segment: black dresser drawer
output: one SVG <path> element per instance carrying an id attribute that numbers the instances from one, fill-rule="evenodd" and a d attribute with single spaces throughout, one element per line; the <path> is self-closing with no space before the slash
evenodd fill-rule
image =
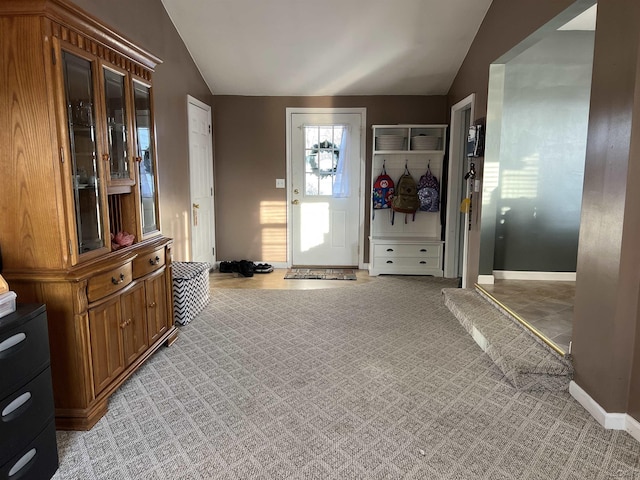
<path id="1" fill-rule="evenodd" d="M 54 417 L 54 408 L 52 392 L 50 368 L 46 369 L 27 384 L 0 401 L 0 466 L 8 461 L 22 450 Z"/>
<path id="2" fill-rule="evenodd" d="M 11 392 L 15 390 L 49 365 L 49 351 L 48 334 L 45 307 L 41 306 L 36 308 L 32 305 L 18 305 L 17 311 L 0 319 L 0 392 Z"/>
<path id="3" fill-rule="evenodd" d="M 55 425 L 53 420 L 48 423 L 37 437 L 6 463 L 0 467 L 0 480 L 37 480 L 50 479 L 58 468 L 58 462 Z"/>

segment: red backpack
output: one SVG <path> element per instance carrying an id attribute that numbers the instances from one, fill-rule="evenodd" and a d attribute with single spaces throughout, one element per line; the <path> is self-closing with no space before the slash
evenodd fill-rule
<path id="1" fill-rule="evenodd" d="M 393 180 L 387 175 L 384 162 L 381 173 L 376 179 L 374 183 L 372 192 L 373 204 L 372 210 L 373 214 L 373 219 L 375 219 L 375 210 L 380 209 L 390 209 L 395 190 Z"/>

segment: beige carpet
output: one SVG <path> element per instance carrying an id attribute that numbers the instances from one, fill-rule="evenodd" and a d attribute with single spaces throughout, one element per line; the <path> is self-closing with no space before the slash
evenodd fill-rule
<path id="1" fill-rule="evenodd" d="M 640 478 L 640 444 L 624 432 L 603 430 L 566 392 L 524 392 L 514 389 L 443 304 L 441 290 L 452 282 L 426 277 L 379 277 L 368 283 L 344 288 L 304 291 L 214 289 L 211 302 L 195 320 L 180 329 L 180 337 L 172 347 L 159 350 L 112 398 L 108 414 L 89 432 L 58 432 L 61 468 L 55 479 L 185 479 L 573 479 Z"/>
<path id="2" fill-rule="evenodd" d="M 572 363 L 558 354 L 484 297 L 474 290 L 469 289 L 447 288 L 442 291 L 445 304 L 470 334 L 479 337 L 478 342 L 513 386 L 520 390 L 531 391 L 535 390 L 568 391 L 573 374 Z"/>

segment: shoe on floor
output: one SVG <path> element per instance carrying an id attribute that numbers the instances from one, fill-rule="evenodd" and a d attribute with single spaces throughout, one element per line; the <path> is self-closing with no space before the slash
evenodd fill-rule
<path id="1" fill-rule="evenodd" d="M 254 269 L 255 274 L 256 273 L 270 273 L 274 270 L 272 265 L 268 264 L 257 264 Z"/>
<path id="2" fill-rule="evenodd" d="M 253 262 L 246 260 L 241 260 L 238 264 L 238 273 L 245 277 L 252 277 L 254 273 L 255 268 L 255 264 Z"/>

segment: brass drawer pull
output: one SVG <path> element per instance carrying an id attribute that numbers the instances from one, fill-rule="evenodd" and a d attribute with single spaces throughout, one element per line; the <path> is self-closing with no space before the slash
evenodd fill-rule
<path id="1" fill-rule="evenodd" d="M 120 328 L 123 329 L 127 327 L 127 326 L 131 324 L 132 320 L 130 317 L 128 320 L 124 321 L 120 324 Z"/>
<path id="2" fill-rule="evenodd" d="M 158 256 L 156 256 L 155 259 L 149 259 L 149 264 L 152 265 L 158 265 L 160 261 L 160 257 Z"/>
<path id="3" fill-rule="evenodd" d="M 121 273 L 119 277 L 119 279 L 117 279 L 114 277 L 113 276 L 111 280 L 114 285 L 117 285 L 123 282 L 125 278 L 125 275 Z"/>
<path id="4" fill-rule="evenodd" d="M 156 306 L 156 302 L 153 302 L 149 304 L 148 307 L 150 308 L 154 308 Z"/>

